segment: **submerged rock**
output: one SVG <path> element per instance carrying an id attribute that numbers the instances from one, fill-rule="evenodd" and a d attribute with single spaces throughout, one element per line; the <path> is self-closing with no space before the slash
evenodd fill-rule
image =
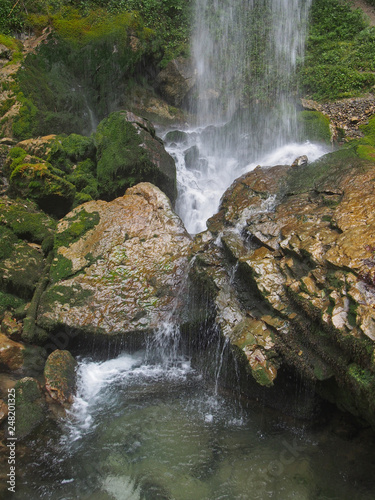
<path id="1" fill-rule="evenodd" d="M 46 405 L 44 396 L 37 380 L 30 377 L 25 377 L 17 382 L 14 387 L 15 393 L 16 422 L 15 426 L 16 430 L 16 437 L 19 439 L 23 438 L 30 434 L 33 430 L 41 424 L 45 418 L 46 414 Z"/>
<path id="2" fill-rule="evenodd" d="M 219 211 L 208 223 L 209 231 L 197 237 L 195 266 L 192 272 L 194 279 L 210 291 L 216 311 L 216 323 L 225 337 L 246 356 L 254 378 L 263 385 L 272 385 L 281 366 L 286 365 L 314 382 L 319 393 L 345 409 L 375 425 L 375 258 L 375 207 L 374 166 L 347 153 L 337 152 L 309 165 L 301 165 L 296 169 L 286 166 L 258 168 L 234 182 L 224 195 Z"/>
<path id="3" fill-rule="evenodd" d="M 55 258 L 51 267 L 50 277 L 51 283 L 42 296 L 38 312 L 38 325 L 54 333 L 60 328 L 68 327 L 83 332 L 109 335 L 148 332 L 156 328 L 182 306 L 183 296 L 176 295 L 184 282 L 191 240 L 178 216 L 173 212 L 167 196 L 150 183 L 141 183 L 127 190 L 125 195 L 110 202 L 101 201 L 89 202 L 77 208 L 60 221 L 55 239 Z"/>
<path id="4" fill-rule="evenodd" d="M 63 350 L 56 350 L 49 355 L 46 362 L 44 370 L 45 384 L 46 389 L 51 398 L 62 405 L 70 404 L 73 400 L 73 395 L 75 388 L 75 371 L 77 363 L 69 351 Z"/>

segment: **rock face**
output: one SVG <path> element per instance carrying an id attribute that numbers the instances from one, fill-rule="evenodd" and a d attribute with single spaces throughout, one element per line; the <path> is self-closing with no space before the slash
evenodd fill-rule
<path id="1" fill-rule="evenodd" d="M 196 80 L 196 75 L 192 63 L 189 59 L 182 58 L 178 58 L 173 60 L 158 74 L 156 79 L 157 87 L 162 96 L 166 101 L 174 106 L 180 106 L 190 90 L 193 88 Z"/>
<path id="2" fill-rule="evenodd" d="M 64 326 L 83 332 L 111 335 L 142 331 L 147 332 L 155 328 L 175 310 L 179 311 L 179 296 L 175 297 L 185 278 L 188 254 L 191 241 L 182 223 L 172 210 L 169 199 L 156 187 L 148 183 L 141 183 L 127 190 L 125 195 L 109 203 L 104 201 L 89 202 L 77 208 L 60 221 L 55 238 L 55 256 L 50 273 L 51 284 L 42 296 L 38 314 L 38 325 L 52 332 Z"/>
<path id="3" fill-rule="evenodd" d="M 216 323 L 223 334 L 248 363 L 254 378 L 263 385 L 272 385 L 281 366 L 286 365 L 314 382 L 318 392 L 341 407 L 375 424 L 375 246 L 375 166 L 344 152 L 327 155 L 315 163 L 294 168 L 283 166 L 266 169 L 258 168 L 237 180 L 225 194 L 218 214 L 209 221 L 207 233 L 199 234 L 195 242 L 197 254 L 192 277 L 209 290 L 216 310 Z"/>

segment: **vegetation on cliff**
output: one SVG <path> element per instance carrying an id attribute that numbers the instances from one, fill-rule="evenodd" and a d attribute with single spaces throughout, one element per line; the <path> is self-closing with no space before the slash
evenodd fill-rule
<path id="1" fill-rule="evenodd" d="M 333 100 L 360 95 L 373 90 L 375 83 L 375 62 L 374 58 L 375 42 L 375 27 L 370 27 L 361 9 L 353 9 L 349 1 L 337 0 L 314 0 L 311 6 L 309 35 L 306 50 L 306 57 L 300 73 L 302 93 L 316 100 Z"/>

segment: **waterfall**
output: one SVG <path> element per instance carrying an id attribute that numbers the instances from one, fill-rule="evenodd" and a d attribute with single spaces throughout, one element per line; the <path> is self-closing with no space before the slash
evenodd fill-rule
<path id="1" fill-rule="evenodd" d="M 169 152 L 175 157 L 178 171 L 179 196 L 176 209 L 189 231 L 193 234 L 205 229 L 206 220 L 217 211 L 220 197 L 235 179 L 259 165 L 270 166 L 280 163 L 292 163 L 296 157 L 306 154 L 311 162 L 326 152 L 329 148 L 302 142 L 298 125 L 296 106 L 296 71 L 298 63 L 303 59 L 308 16 L 311 0 L 195 0 L 195 28 L 192 44 L 192 51 L 197 71 L 196 91 L 191 100 L 191 107 L 196 117 L 196 125 L 187 132 L 186 140 L 181 143 L 168 145 Z"/>
<path id="2" fill-rule="evenodd" d="M 216 124 L 228 122 L 240 110 L 247 111 L 245 120 L 241 120 L 239 132 L 251 133 L 264 142 L 263 149 L 270 147 L 262 136 L 280 145 L 296 137 L 294 106 L 290 106 L 295 80 L 296 63 L 303 58 L 308 12 L 312 0 L 196 0 L 196 26 L 192 44 L 192 49 L 197 70 L 197 92 L 198 96 L 197 119 L 199 125 Z M 276 123 L 270 123 L 270 118 L 276 114 Z M 268 129 L 274 125 L 275 129 L 267 133 Z M 261 129 L 262 134 L 255 133 Z"/>

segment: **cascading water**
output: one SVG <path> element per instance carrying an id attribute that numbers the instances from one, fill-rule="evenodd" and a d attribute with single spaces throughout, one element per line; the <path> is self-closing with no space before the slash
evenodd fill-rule
<path id="1" fill-rule="evenodd" d="M 324 146 L 301 141 L 302 134 L 298 123 L 295 99 L 295 75 L 297 63 L 303 58 L 307 21 L 311 0 L 197 0 L 195 10 L 196 25 L 192 48 L 197 70 L 196 98 L 191 105 L 196 114 L 196 126 L 187 131 L 184 141 L 167 143 L 167 147 L 176 160 L 178 172 L 179 196 L 176 207 L 188 230 L 193 234 L 205 229 L 205 222 L 217 209 L 221 195 L 236 178 L 259 165 L 270 166 L 283 163 L 290 164 L 300 155 L 307 155 L 311 162 L 329 150 Z"/>

